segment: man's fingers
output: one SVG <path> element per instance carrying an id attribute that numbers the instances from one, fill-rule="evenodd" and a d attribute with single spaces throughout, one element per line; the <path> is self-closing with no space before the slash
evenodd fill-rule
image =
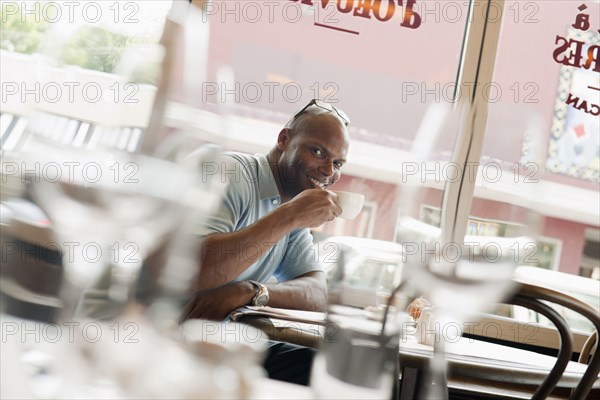
<path id="1" fill-rule="evenodd" d="M 336 217 L 338 217 L 342 212 L 342 208 L 340 207 L 336 204 L 336 205 L 333 211 L 334 211 L 335 218 Z"/>

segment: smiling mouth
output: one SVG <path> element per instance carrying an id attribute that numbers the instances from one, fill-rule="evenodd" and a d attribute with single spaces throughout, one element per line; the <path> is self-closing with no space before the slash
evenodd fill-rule
<path id="1" fill-rule="evenodd" d="M 312 177 L 308 176 L 309 180 L 313 183 L 314 186 L 318 188 L 323 189 L 328 186 L 328 182 L 321 182 Z"/>

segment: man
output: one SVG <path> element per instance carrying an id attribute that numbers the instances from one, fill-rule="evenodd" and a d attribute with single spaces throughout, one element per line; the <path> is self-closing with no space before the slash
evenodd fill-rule
<path id="1" fill-rule="evenodd" d="M 337 217 L 341 213 L 336 194 L 327 189 L 341 178 L 341 167 L 345 164 L 350 139 L 346 127 L 350 120 L 341 110 L 318 100 L 313 100 L 290 120 L 279 133 L 276 145 L 265 155 L 249 156 L 237 153 L 229 153 L 220 169 L 220 176 L 226 179 L 227 187 L 222 204 L 216 215 L 208 220 L 202 229 L 201 270 L 194 288 L 197 292 L 184 311 L 184 319 L 195 318 L 222 320 L 233 310 L 244 305 L 260 305 L 316 311 L 325 311 L 327 303 L 325 276 L 314 250 L 309 228 L 318 226 Z M 277 279 L 276 283 L 266 283 L 273 276 Z M 271 377 L 276 377 L 270 372 L 268 359 L 266 365 Z"/>

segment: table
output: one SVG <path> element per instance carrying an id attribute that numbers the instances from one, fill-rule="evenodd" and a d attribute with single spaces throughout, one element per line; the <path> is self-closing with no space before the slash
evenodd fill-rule
<path id="1" fill-rule="evenodd" d="M 448 385 L 450 390 L 463 391 L 479 391 L 488 395 L 507 396 L 530 398 L 535 389 L 546 377 L 556 361 L 555 357 L 544 355 L 530 351 L 468 338 L 462 337 L 445 343 L 448 366 Z M 401 339 L 399 357 L 402 379 L 400 398 L 419 398 L 419 391 L 422 380 L 422 372 L 426 370 L 433 355 L 433 346 L 418 343 L 414 335 L 410 334 Z M 322 340 L 322 327 L 312 324 L 254 316 L 246 316 L 240 322 L 248 323 L 265 331 L 271 339 L 291 342 L 307 346 L 318 347 Z M 570 362 L 557 386 L 557 393 L 568 396 L 570 389 L 577 385 L 587 366 L 574 362 Z M 591 395 L 600 397 L 600 379 L 594 385 Z"/>
<path id="2" fill-rule="evenodd" d="M 73 320 L 68 323 L 50 324 L 23 319 L 0 313 L 0 324 L 2 331 L 0 366 L 0 398 L 21 399 L 46 398 L 69 399 L 86 399 L 165 398 L 230 399 L 266 400 L 287 398 L 300 399 L 314 399 L 314 393 L 309 387 L 268 379 L 265 373 L 259 374 L 253 371 L 248 380 L 248 386 L 242 397 L 239 390 L 219 391 L 210 374 L 223 374 L 215 370 L 215 366 L 199 359 L 176 342 L 157 333 L 140 319 L 133 319 L 127 323 L 136 324 L 135 335 L 126 338 L 127 330 L 119 330 L 118 323 L 122 327 L 123 320 L 107 322 L 88 320 Z M 116 368 L 121 368 L 120 372 L 131 371 L 127 379 L 134 384 L 146 387 L 150 385 L 149 392 L 138 393 L 139 388 L 131 387 L 124 388 L 109 372 Z M 92 364 L 99 367 L 91 371 L 84 370 Z M 231 337 L 232 330 L 226 330 L 231 339 L 238 341 L 239 337 Z M 229 370 L 228 380 L 237 379 Z M 105 359 L 96 359 L 100 353 L 104 354 Z M 109 370 L 103 369 L 101 365 L 111 365 Z M 91 358 L 84 362 L 83 353 Z M 165 391 L 154 391 L 157 386 Z"/>
<path id="3" fill-rule="evenodd" d="M 529 351 L 462 337 L 452 343 L 445 343 L 448 366 L 448 385 L 450 389 L 455 388 L 462 391 L 483 390 L 487 393 L 508 396 L 523 393 L 525 398 L 529 398 L 537 386 L 545 379 L 555 362 L 556 358 Z M 433 352 L 433 346 L 418 343 L 414 336 L 408 335 L 405 339 L 401 340 L 399 357 L 404 376 L 401 394 L 401 398 L 413 398 L 418 397 L 420 382 L 422 378 L 422 372 L 426 369 Z M 587 366 L 574 362 L 570 362 L 557 386 L 558 391 L 566 394 L 577 385 Z M 594 386 L 597 395 L 600 390 L 600 379 Z M 476 390 L 476 386 L 483 387 Z"/>

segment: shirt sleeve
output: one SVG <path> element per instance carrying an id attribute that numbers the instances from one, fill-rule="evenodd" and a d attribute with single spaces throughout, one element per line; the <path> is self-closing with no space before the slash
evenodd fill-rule
<path id="1" fill-rule="evenodd" d="M 287 249 L 280 264 L 274 274 L 278 281 L 284 281 L 291 280 L 309 272 L 318 271 L 324 271 L 318 256 L 318 252 L 316 246 L 314 245 L 312 236 L 307 228 L 291 231 Z"/>
<path id="2" fill-rule="evenodd" d="M 226 233 L 235 231 L 241 218 L 251 201 L 251 191 L 250 184 L 251 180 L 245 167 L 237 160 L 230 156 L 224 155 L 215 165 L 207 166 L 202 166 L 203 170 L 209 170 L 211 174 L 215 174 L 214 179 L 218 179 L 226 185 L 220 204 L 216 212 L 206 218 L 197 229 L 198 236 L 205 236 L 215 233 Z"/>

